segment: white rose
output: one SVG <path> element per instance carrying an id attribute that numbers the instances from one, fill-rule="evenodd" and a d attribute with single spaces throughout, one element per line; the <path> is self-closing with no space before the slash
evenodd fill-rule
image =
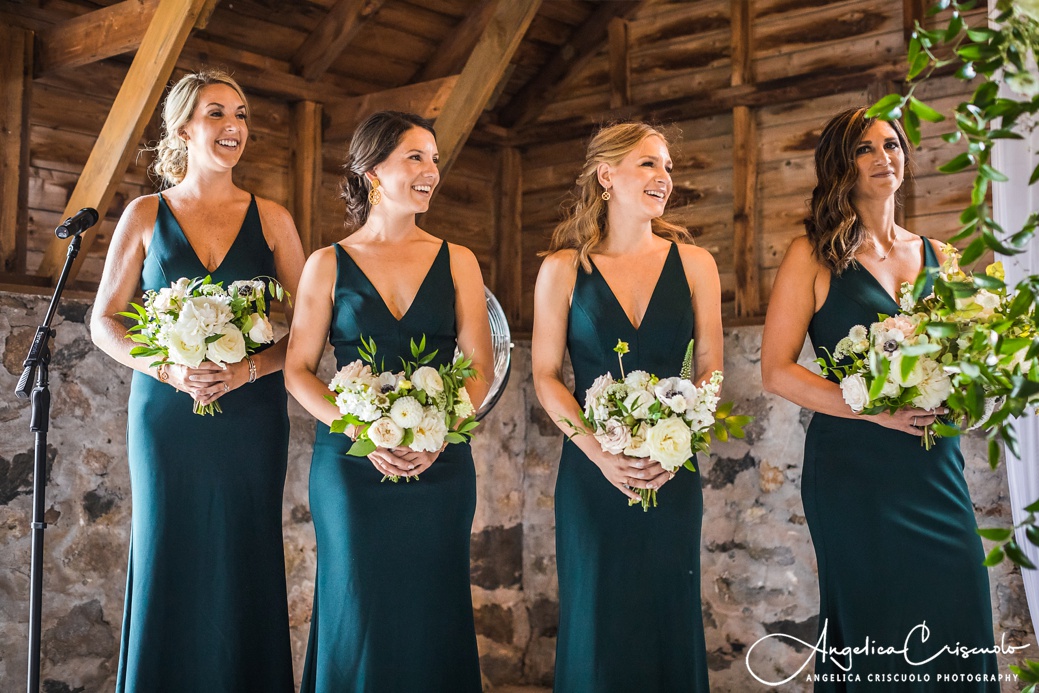
<path id="1" fill-rule="evenodd" d="M 161 288 L 153 297 L 149 307 L 154 314 L 161 314 L 168 313 L 173 307 L 173 293 L 171 289 L 167 288 Z"/>
<path id="2" fill-rule="evenodd" d="M 907 377 L 902 377 L 901 355 L 895 355 L 891 360 L 889 377 L 895 380 L 901 386 L 905 388 L 913 387 L 917 385 L 924 379 L 925 375 L 923 367 L 924 362 L 930 359 L 919 358 L 910 372 Z"/>
<path id="3" fill-rule="evenodd" d="M 166 332 L 169 356 L 174 363 L 197 368 L 206 356 L 207 346 L 202 338 L 197 336 L 180 325 L 174 323 Z"/>
<path id="4" fill-rule="evenodd" d="M 409 447 L 413 450 L 420 452 L 434 452 L 440 450 L 444 443 L 448 430 L 444 414 L 434 407 L 426 407 L 420 420 L 413 428 L 414 437 Z"/>
<path id="5" fill-rule="evenodd" d="M 170 289 L 173 296 L 180 300 L 185 297 L 190 281 L 188 278 L 181 278 L 171 284 Z"/>
<path id="6" fill-rule="evenodd" d="M 382 417 L 372 423 L 367 430 L 368 437 L 377 447 L 384 448 L 392 448 L 397 446 L 403 441 L 404 430 L 391 419 L 387 417 Z"/>
<path id="7" fill-rule="evenodd" d="M 841 382 L 841 389 L 844 400 L 855 413 L 861 412 L 869 402 L 869 392 L 865 380 L 861 374 L 854 374 L 844 378 Z"/>
<path id="8" fill-rule="evenodd" d="M 655 400 L 654 394 L 646 390 L 634 389 L 624 399 L 623 404 L 626 410 L 637 419 L 646 419 L 650 416 L 649 408 Z"/>
<path id="9" fill-rule="evenodd" d="M 624 380 L 625 384 L 634 390 L 648 390 L 653 376 L 646 372 L 641 370 L 636 370 L 627 374 Z"/>
<path id="10" fill-rule="evenodd" d="M 650 456 L 650 452 L 646 442 L 645 435 L 640 431 L 640 435 L 633 435 L 630 443 L 628 447 L 623 450 L 624 454 L 630 457 L 642 458 L 646 458 Z"/>
<path id="11" fill-rule="evenodd" d="M 413 397 L 409 396 L 404 396 L 397 399 L 390 408 L 389 416 L 398 427 L 405 428 L 412 428 L 417 425 L 423 416 L 423 408 L 419 401 Z"/>
<path id="12" fill-rule="evenodd" d="M 696 398 L 697 390 L 690 380 L 674 377 L 670 377 L 659 381 L 653 388 L 654 393 L 661 403 L 668 407 L 675 413 L 682 414 L 690 407 Z"/>
<path id="13" fill-rule="evenodd" d="M 900 394 L 902 389 L 898 382 L 893 378 L 893 374 L 889 373 L 879 397 L 896 397 Z"/>
<path id="14" fill-rule="evenodd" d="M 646 444 L 650 452 L 650 458 L 660 463 L 663 468 L 671 472 L 677 471 L 691 456 L 691 434 L 689 426 L 679 417 L 669 417 L 660 421 L 646 432 Z"/>
<path id="15" fill-rule="evenodd" d="M 595 437 L 604 451 L 613 454 L 621 454 L 631 444 L 632 440 L 631 433 L 628 427 L 615 417 L 605 421 L 604 430 L 595 433 Z"/>
<path id="16" fill-rule="evenodd" d="M 248 334 L 250 339 L 257 344 L 265 344 L 274 341 L 274 333 L 272 325 L 264 315 L 259 313 L 252 313 L 250 316 L 251 322 L 251 326 Z"/>
<path id="17" fill-rule="evenodd" d="M 469 394 L 466 388 L 462 387 L 457 394 L 454 410 L 454 414 L 462 418 L 467 418 L 471 416 L 475 413 L 475 409 Z"/>
<path id="18" fill-rule="evenodd" d="M 224 328 L 223 335 L 218 339 L 208 344 L 206 358 L 222 367 L 226 363 L 237 363 L 246 357 L 246 348 L 244 336 L 240 330 L 231 324 L 227 324 Z"/>
<path id="19" fill-rule="evenodd" d="M 952 392 L 952 386 L 951 379 L 938 362 L 928 358 L 922 358 L 920 362 L 923 373 L 923 379 L 916 385 L 920 393 L 912 401 L 913 405 L 922 409 L 934 409 L 944 402 Z"/>
<path id="20" fill-rule="evenodd" d="M 584 409 L 586 417 L 593 418 L 594 410 L 598 406 L 598 401 L 606 392 L 609 387 L 615 382 L 611 375 L 607 373 L 596 378 L 592 385 L 587 390 L 585 396 L 585 407 Z"/>
<path id="21" fill-rule="evenodd" d="M 437 370 L 428 366 L 422 366 L 414 371 L 411 378 L 411 381 L 415 388 L 425 391 L 428 396 L 436 397 L 444 391 L 444 384 L 440 375 Z"/>

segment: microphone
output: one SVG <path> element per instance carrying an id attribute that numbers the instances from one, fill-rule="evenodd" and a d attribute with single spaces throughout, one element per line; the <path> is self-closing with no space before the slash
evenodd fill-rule
<path id="1" fill-rule="evenodd" d="M 55 235 L 60 239 L 65 239 L 71 236 L 78 236 L 96 224 L 99 219 L 99 215 L 96 209 L 90 208 L 84 208 L 68 219 L 55 229 Z"/>

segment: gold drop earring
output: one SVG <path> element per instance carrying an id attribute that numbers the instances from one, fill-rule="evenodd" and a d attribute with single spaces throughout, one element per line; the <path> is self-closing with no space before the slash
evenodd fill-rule
<path id="1" fill-rule="evenodd" d="M 380 183 L 378 179 L 372 179 L 371 184 L 371 188 L 368 195 L 368 199 L 370 206 L 376 206 L 382 202 L 382 194 L 379 188 Z"/>
<path id="2" fill-rule="evenodd" d="M 604 189 L 604 190 L 601 195 L 602 200 L 605 201 L 609 201 L 611 198 L 611 194 L 609 190 L 610 189 Z"/>

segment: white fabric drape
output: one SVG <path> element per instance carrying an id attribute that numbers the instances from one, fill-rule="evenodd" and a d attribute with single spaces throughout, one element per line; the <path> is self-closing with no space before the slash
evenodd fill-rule
<path id="1" fill-rule="evenodd" d="M 994 184 L 992 188 L 994 218 L 1006 231 L 1016 231 L 1022 228 L 1029 214 L 1039 208 L 1039 189 L 1035 186 L 1028 186 L 1028 179 L 1039 158 L 1039 127 L 1030 133 L 1022 129 L 1025 140 L 1000 140 L 993 153 L 993 166 L 1009 176 L 1009 182 Z M 1014 522 L 1019 522 L 1027 515 L 1022 508 L 1039 499 L 1039 417 L 1027 414 L 1016 422 L 1015 429 L 1018 435 L 1020 458 L 1015 460 L 1007 450 L 1006 461 Z M 1024 254 L 1003 258 L 1008 286 L 1013 286 L 1024 277 L 1039 273 L 1039 236 L 1031 242 Z M 1039 570 L 1021 570 L 1033 625 L 1039 625 Z M 1034 564 L 1039 565 L 1039 548 L 1031 544 L 1020 530 L 1016 540 Z M 1005 85 L 1001 85 L 1001 95 L 1012 96 Z M 995 0 L 990 0 L 990 9 L 994 8 Z"/>

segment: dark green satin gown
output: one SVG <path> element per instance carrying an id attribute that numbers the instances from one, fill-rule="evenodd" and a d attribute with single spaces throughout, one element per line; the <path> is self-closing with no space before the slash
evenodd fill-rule
<path id="1" fill-rule="evenodd" d="M 346 455 L 352 441 L 318 422 L 310 478 L 310 500 L 317 538 L 317 572 L 311 629 L 300 693 L 463 693 L 482 690 L 469 579 L 470 536 L 476 505 L 475 469 L 469 445 L 450 444 L 416 482 L 381 483 L 382 475 L 368 459 Z M 360 337 L 372 338 L 387 370 L 399 370 L 401 357 L 411 360 L 410 340 L 427 336 L 427 351 L 438 350 L 433 367 L 451 361 L 456 345 L 455 295 L 448 245 L 444 242 L 410 307 L 398 322 L 368 279 L 343 247 L 336 245 L 337 268 L 330 338 L 339 368 L 359 358 Z"/>
<path id="2" fill-rule="evenodd" d="M 703 502 L 700 474 L 682 470 L 658 492 L 659 506 L 644 512 L 640 505 L 632 506 L 575 444 L 565 441 L 555 491 L 556 540 L 560 606 L 555 675 L 555 693 L 707 693 L 708 682 L 700 586 L 700 549 Z M 567 345 L 575 376 L 575 397 L 583 407 L 585 393 L 596 377 L 608 371 L 616 378 L 620 376 L 615 346 L 619 338 L 629 343 L 630 352 L 624 357 L 625 372 L 644 370 L 663 378 L 679 374 L 686 347 L 695 330 L 691 298 L 677 246 L 672 245 L 639 328 L 635 329 L 597 268 L 587 274 L 578 268 L 569 316 Z"/>
<path id="3" fill-rule="evenodd" d="M 820 636 L 825 628 L 826 647 L 838 649 L 865 645 L 908 647 L 908 658 L 919 663 L 945 647 L 993 648 L 993 628 L 987 571 L 982 565 L 983 551 L 966 482 L 958 438 L 938 438 L 930 452 L 921 447 L 919 438 L 869 422 L 815 413 L 807 432 L 802 483 L 802 498 L 818 561 L 820 589 Z M 998 674 L 995 654 L 981 654 L 963 658 L 944 653 L 926 665 L 911 666 L 903 655 L 853 654 L 849 672 L 847 656 L 826 657 L 817 652 L 815 671 L 829 678 L 815 683 L 815 691 L 999 691 L 999 684 L 938 678 L 943 675 Z M 866 269 L 855 263 L 839 276 L 832 276 L 827 298 L 809 325 L 809 335 L 819 357 L 858 324 L 869 326 L 879 314 L 894 315 L 901 311 L 897 303 Z M 939 264 L 930 242 L 922 240 L 926 267 L 935 267 Z M 902 680 L 909 675 L 929 676 L 929 681 Z M 922 642 L 924 623 L 931 637 Z"/>
<path id="4" fill-rule="evenodd" d="M 267 375 L 219 398 L 223 413 L 215 416 L 195 416 L 191 396 L 140 372 L 133 373 L 129 403 L 127 440 L 133 504 L 130 556 L 116 691 L 120 693 L 226 693 L 287 692 L 293 690 L 281 518 L 289 432 L 284 383 L 281 373 Z M 266 243 L 255 201 L 251 202 L 244 222 L 222 264 L 211 274 L 199 260 L 162 196 L 141 279 L 144 290 L 165 288 L 181 277 L 211 276 L 226 287 L 235 280 L 275 274 L 273 255 Z"/>

